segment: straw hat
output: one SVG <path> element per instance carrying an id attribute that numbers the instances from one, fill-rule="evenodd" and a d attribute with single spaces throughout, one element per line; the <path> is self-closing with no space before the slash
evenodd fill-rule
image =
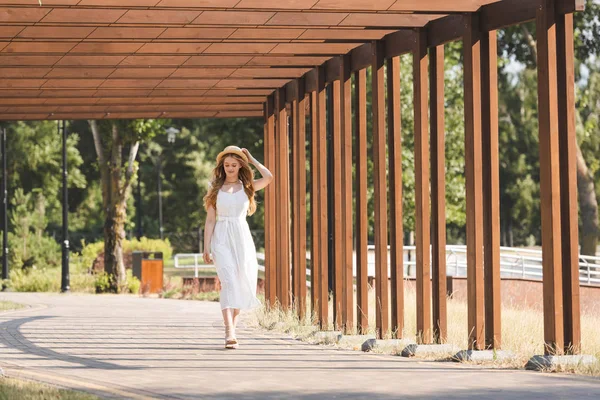
<path id="1" fill-rule="evenodd" d="M 247 163 L 248 163 L 248 159 L 246 155 L 242 150 L 242 149 L 237 146 L 236 146 L 230 145 L 232 146 L 227 146 L 223 151 L 219 153 L 216 160 L 217 160 L 217 165 L 223 157 L 229 154 L 234 154 L 239 156 Z"/>

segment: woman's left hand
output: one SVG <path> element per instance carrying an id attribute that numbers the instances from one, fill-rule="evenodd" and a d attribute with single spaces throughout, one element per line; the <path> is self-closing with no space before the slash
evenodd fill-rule
<path id="1" fill-rule="evenodd" d="M 242 148 L 242 152 L 248 157 L 249 162 L 253 162 L 254 160 L 254 159 L 250 153 L 246 148 Z"/>

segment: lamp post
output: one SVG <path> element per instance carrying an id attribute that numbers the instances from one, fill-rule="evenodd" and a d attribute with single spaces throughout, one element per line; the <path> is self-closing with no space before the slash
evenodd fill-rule
<path id="1" fill-rule="evenodd" d="M 3 127 L 1 139 L 2 163 L 2 196 L 3 200 L 2 205 L 2 229 L 3 233 L 2 252 L 2 280 L 8 279 L 9 270 L 8 269 L 8 214 L 7 216 L 8 208 L 7 179 L 7 163 L 6 140 L 6 128 Z M 6 286 L 4 283 L 2 290 L 6 290 Z"/>
<path id="2" fill-rule="evenodd" d="M 66 123 L 63 119 L 62 124 L 62 182 L 62 192 L 63 230 L 62 255 L 62 267 L 61 292 L 65 293 L 70 291 L 69 262 L 69 249 L 68 226 L 68 184 L 67 179 L 68 175 L 67 168 L 67 136 Z"/>

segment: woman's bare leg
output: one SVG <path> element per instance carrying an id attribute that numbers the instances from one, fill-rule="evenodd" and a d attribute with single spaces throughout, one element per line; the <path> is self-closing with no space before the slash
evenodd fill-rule
<path id="1" fill-rule="evenodd" d="M 241 309 L 233 309 L 233 316 L 232 318 L 234 330 L 237 326 L 237 324 L 239 320 L 240 310 Z"/>
<path id="2" fill-rule="evenodd" d="M 225 328 L 226 339 L 229 338 L 235 337 L 235 327 L 233 317 L 233 310 L 229 308 L 227 308 L 222 310 L 223 317 Z"/>

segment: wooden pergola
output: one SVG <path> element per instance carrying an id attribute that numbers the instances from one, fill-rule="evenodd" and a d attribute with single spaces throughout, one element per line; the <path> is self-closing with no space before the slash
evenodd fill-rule
<path id="1" fill-rule="evenodd" d="M 500 348 L 499 188 L 496 30 L 535 19 L 537 27 L 545 340 L 547 353 L 578 352 L 580 345 L 577 202 L 575 167 L 573 13 L 583 8 L 583 0 L 254 0 L 41 0 L 0 0 L 0 120 L 45 120 L 152 118 L 265 117 L 265 164 L 275 172 L 276 180 L 266 191 L 266 298 L 269 305 L 295 306 L 302 318 L 305 312 L 307 235 L 311 244 L 311 306 L 322 327 L 329 327 L 328 290 L 329 251 L 333 253 L 333 325 L 340 329 L 367 329 L 367 157 L 374 160 L 376 283 L 376 326 L 379 336 L 403 334 L 402 194 L 399 55 L 413 55 L 417 274 L 417 335 L 422 343 L 446 341 L 444 142 L 444 44 L 458 39 L 464 42 L 465 144 L 466 163 L 469 341 L 471 349 Z M 372 67 L 373 154 L 367 154 L 366 71 Z M 306 215 L 306 156 L 310 159 L 310 215 Z M 357 304 L 353 304 L 353 236 L 357 257 Z M 388 284 L 388 245 L 391 253 L 391 293 Z M 356 220 L 352 221 L 352 196 L 356 197 Z M 327 162 L 333 162 L 333 176 L 327 177 Z M 328 161 L 328 145 L 335 156 Z M 351 177 L 355 161 L 356 180 Z M 308 155 L 304 144 L 310 140 Z"/>

